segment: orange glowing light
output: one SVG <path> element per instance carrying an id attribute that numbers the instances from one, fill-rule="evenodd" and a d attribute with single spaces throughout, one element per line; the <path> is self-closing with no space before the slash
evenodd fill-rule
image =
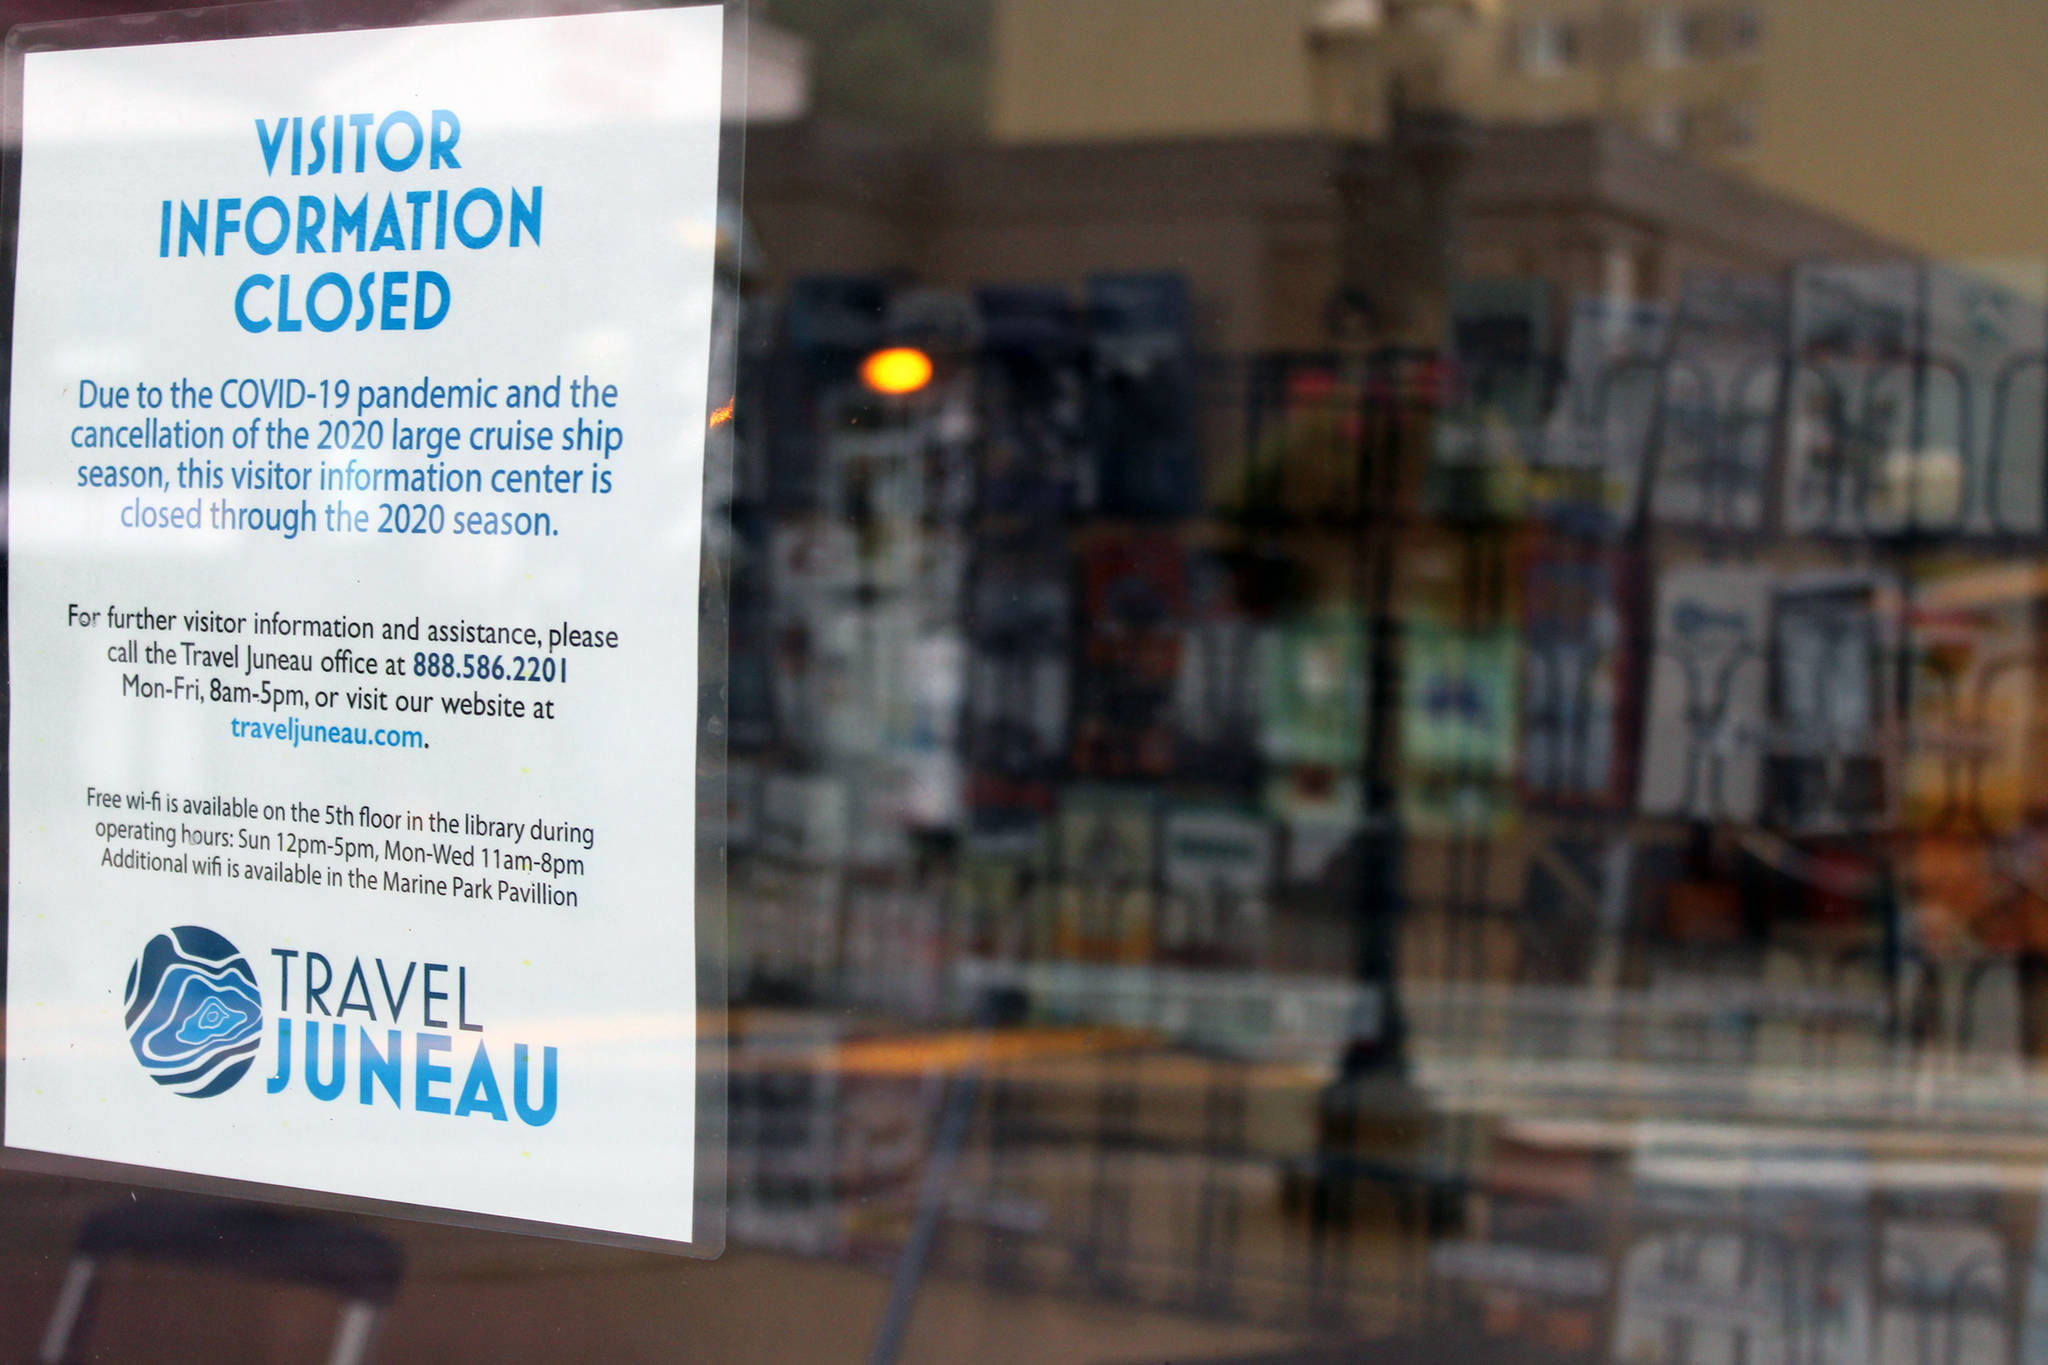
<path id="1" fill-rule="evenodd" d="M 924 388 L 932 380 L 934 367 L 931 358 L 921 350 L 907 347 L 896 347 L 880 350 L 868 356 L 861 366 L 861 381 L 871 390 L 882 394 L 896 396 L 912 394 Z"/>
<path id="2" fill-rule="evenodd" d="M 712 412 L 709 419 L 709 427 L 714 429 L 732 419 L 734 407 L 733 401 L 729 400 L 728 402 Z"/>

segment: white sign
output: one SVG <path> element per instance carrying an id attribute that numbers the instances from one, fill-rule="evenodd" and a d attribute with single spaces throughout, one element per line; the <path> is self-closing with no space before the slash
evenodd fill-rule
<path id="1" fill-rule="evenodd" d="M 8 1149 L 591 1232 L 704 1246 L 705 1212 L 696 1207 L 698 1007 L 696 958 L 695 863 L 698 571 L 713 306 L 723 16 L 708 7 L 26 54 L 10 448 L 11 835 L 4 1138 Z"/>

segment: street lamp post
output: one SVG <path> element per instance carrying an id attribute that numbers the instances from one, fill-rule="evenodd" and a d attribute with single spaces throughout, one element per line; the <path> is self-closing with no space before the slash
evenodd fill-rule
<path id="1" fill-rule="evenodd" d="M 1357 599 L 1368 623 L 1369 707 L 1360 783 L 1363 823 L 1351 869 L 1358 913 L 1355 975 L 1377 1001 L 1376 1018 L 1347 1046 L 1346 1075 L 1406 1076 L 1405 1019 L 1399 998 L 1398 943 L 1403 878 L 1396 773 L 1400 630 L 1397 613 L 1402 490 L 1416 486 L 1402 463 L 1426 443 L 1412 440 L 1413 413 L 1402 390 L 1406 360 L 1434 360 L 1447 338 L 1461 189 L 1475 133 L 1460 90 L 1466 42 L 1476 31 L 1469 0 L 1328 0 L 1310 25 L 1307 41 L 1317 114 L 1340 143 L 1335 178 L 1339 207 L 1338 278 L 1329 317 L 1339 341 L 1360 349 L 1366 396 L 1359 429 Z"/>
<path id="2" fill-rule="evenodd" d="M 1397 615 L 1403 491 L 1418 485 L 1403 466 L 1427 443 L 1414 440 L 1416 360 L 1425 374 L 1447 340 L 1461 190 L 1475 132 L 1458 96 L 1461 57 L 1475 17 L 1467 0 L 1331 0 L 1317 12 L 1307 36 L 1317 115 L 1339 144 L 1334 180 L 1339 205 L 1337 279 L 1327 322 L 1362 377 L 1355 595 L 1368 620 L 1369 710 L 1361 769 L 1361 824 L 1349 868 L 1357 914 L 1355 970 L 1368 1016 L 1352 1023 L 1336 1079 L 1319 1097 L 1317 1170 L 1311 1193 L 1311 1281 L 1341 1305 L 1349 1229 L 1360 1187 L 1380 1186 L 1402 1207 L 1401 1221 L 1434 1231 L 1449 1208 L 1454 1184 L 1427 1167 L 1432 1121 L 1410 1075 L 1398 964 L 1404 862 L 1395 776 L 1401 631 Z"/>
<path id="3" fill-rule="evenodd" d="M 1335 178 L 1339 204 L 1338 284 L 1331 320 L 1342 328 L 1363 325 L 1365 339 L 1383 345 L 1431 351 L 1444 340 L 1462 186 L 1474 136 L 1463 87 L 1463 54 L 1477 24 L 1469 0 L 1330 0 L 1311 21 L 1307 41 L 1316 115 L 1323 128 L 1341 141 Z"/>

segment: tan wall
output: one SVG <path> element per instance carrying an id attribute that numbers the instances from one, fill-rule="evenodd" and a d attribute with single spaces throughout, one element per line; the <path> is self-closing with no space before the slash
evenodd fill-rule
<path id="1" fill-rule="evenodd" d="M 2048 252 L 2048 6 L 2037 0 L 1779 0 L 1769 11 L 1761 141 L 1752 173 L 1761 181 L 1943 255 L 1967 257 Z"/>
<path id="2" fill-rule="evenodd" d="M 1760 0 L 1765 18 L 1761 54 L 1657 69 L 1628 61 L 1606 81 L 1591 64 L 1551 78 L 1528 77 L 1510 69 L 1506 28 L 1489 30 L 1473 44 L 1476 113 L 1491 119 L 1547 121 L 1610 112 L 1638 126 L 1645 108 L 1668 100 L 1712 107 L 1748 100 L 1758 109 L 1758 140 L 1749 151 L 1705 152 L 1711 161 L 1906 245 L 1950 258 L 2048 256 L 2048 3 L 2038 0 Z M 1318 0 L 997 0 L 991 100 L 992 129 L 998 140 L 1014 142 L 1133 139 L 1309 131 L 1314 124 L 1304 30 Z M 1589 21 L 1594 0 L 1500 0 L 1498 14 L 1569 14 Z"/>
<path id="3" fill-rule="evenodd" d="M 1313 124 L 1304 33 L 1319 0 L 998 0 L 994 30 L 990 121 L 996 139 L 1015 141 L 1103 139 L 1309 131 Z"/>
<path id="4" fill-rule="evenodd" d="M 997 140 L 1016 142 L 1303 132 L 1315 130 L 1306 36 L 1309 20 L 1324 0 L 997 0 L 990 122 Z M 1567 71 L 1533 78 L 1514 72 L 1509 54 L 1509 23 L 1523 12 L 1570 17 L 1590 33 L 1601 6 L 1594 0 L 1499 0 L 1486 8 L 1492 22 L 1476 31 L 1462 59 L 1477 114 L 1483 117 L 1536 121 L 1582 118 L 1614 101 L 1630 112 L 1653 100 L 1727 87 L 1731 67 L 1754 68 L 1754 63 L 1699 63 L 1656 71 L 1636 64 L 1610 82 L 1590 59 Z"/>

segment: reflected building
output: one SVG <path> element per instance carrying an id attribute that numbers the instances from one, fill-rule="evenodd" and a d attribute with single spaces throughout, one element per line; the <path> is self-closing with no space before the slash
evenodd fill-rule
<path id="1" fill-rule="evenodd" d="M 773 1074 L 788 1030 L 826 1020 L 835 1086 L 877 1040 L 1002 1017 L 1002 1063 L 972 1062 L 980 1108 L 943 1264 L 1000 1281 L 1174 1306 L 1197 1292 L 1257 1319 L 1387 1335 L 1464 1304 L 1492 1341 L 1542 1342 L 1565 1358 L 1681 1359 L 1671 1342 L 1849 1362 L 1923 1327 L 1898 1271 L 1860 1278 L 1843 1258 L 1934 1257 L 1948 1219 L 2017 1254 L 2016 1232 L 1961 1196 L 1937 1208 L 1885 1175 L 1910 1126 L 1856 1147 L 1858 1195 L 1816 1194 L 1788 1125 L 1883 1124 L 1903 1056 L 2017 1077 L 2045 1028 L 2027 860 L 2042 807 L 2015 758 L 2035 725 L 2034 594 L 2009 565 L 2041 527 L 2041 305 L 1996 278 L 1948 266 L 1760 184 L 1736 125 L 1778 23 L 1738 6 L 1695 19 L 1604 7 L 1670 62 L 1582 74 L 1593 35 L 1512 5 L 1487 18 L 1516 80 L 1595 89 L 1561 121 L 1482 102 L 1460 181 L 1440 338 L 1392 349 L 1344 326 L 1347 142 L 1292 126 L 1032 140 L 998 92 L 996 144 L 949 148 L 823 122 L 762 131 L 750 146 L 749 213 L 762 250 L 741 414 L 734 613 L 735 996 Z M 903 1061 L 859 1103 L 802 1086 L 762 1104 L 804 1118 L 786 1156 L 802 1194 L 758 1214 L 775 1243 L 841 1254 L 908 1234 L 915 1165 L 861 1164 L 904 1124 L 940 1141 L 940 1092 L 917 1088 Z M 902 343 L 934 356 L 931 385 L 893 398 L 861 386 L 861 358 Z M 1662 88 L 1719 92 L 1718 113 L 1675 138 L 1631 102 Z M 1977 1096 L 1983 1140 L 2025 1121 L 2018 1081 Z M 1688 1123 L 1720 1135 L 1705 1152 L 1652 1133 Z M 1963 1284 L 1941 1283 L 2012 1310 L 2019 1287 Z M 1740 1175 L 1781 1162 L 1786 1188 Z"/>

